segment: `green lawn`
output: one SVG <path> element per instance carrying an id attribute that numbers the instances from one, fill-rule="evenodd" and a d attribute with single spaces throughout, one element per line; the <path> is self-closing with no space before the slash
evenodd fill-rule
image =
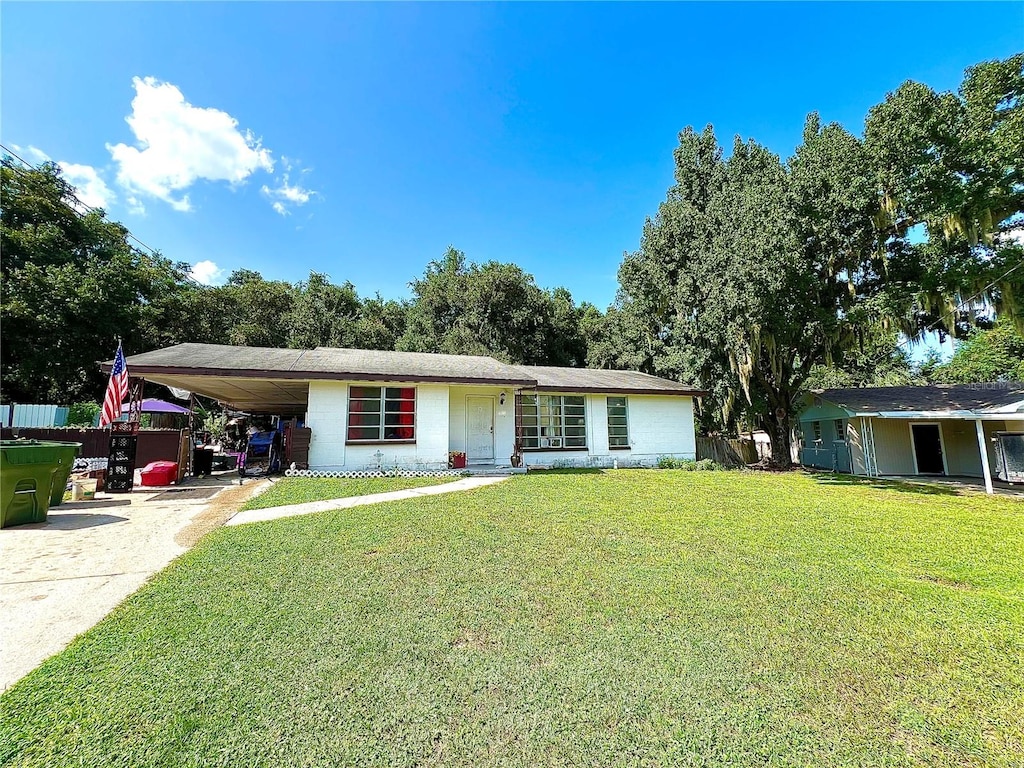
<path id="1" fill-rule="evenodd" d="M 804 475 L 624 470 L 606 474 L 532 474 L 482 489 L 217 530 L 84 636 L 0 698 L 0 763 L 13 765 L 250 766 L 600 765 L 645 766 L 1021 766 L 1024 748 L 1024 504 L 1013 500 L 949 494 L 910 486 L 886 488 Z"/>
<path id="2" fill-rule="evenodd" d="M 392 478 L 286 478 L 275 480 L 267 490 L 246 502 L 242 509 L 247 510 L 372 494 L 429 486 L 452 482 L 458 478 L 451 477 L 421 477 L 415 478 L 396 477 Z"/>

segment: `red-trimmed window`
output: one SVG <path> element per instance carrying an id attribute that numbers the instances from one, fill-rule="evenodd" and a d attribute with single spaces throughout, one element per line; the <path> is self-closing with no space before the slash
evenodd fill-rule
<path id="1" fill-rule="evenodd" d="M 381 387 L 349 386 L 349 396 L 347 442 L 411 441 L 415 440 L 415 387 Z"/>

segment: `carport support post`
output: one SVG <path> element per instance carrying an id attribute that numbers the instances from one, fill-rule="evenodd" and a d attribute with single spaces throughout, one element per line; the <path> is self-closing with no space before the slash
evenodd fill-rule
<path id="1" fill-rule="evenodd" d="M 982 468 L 986 491 L 989 495 L 994 493 L 993 485 L 986 443 L 983 426 L 983 421 L 980 419 L 975 420 L 977 437 L 981 458 Z"/>

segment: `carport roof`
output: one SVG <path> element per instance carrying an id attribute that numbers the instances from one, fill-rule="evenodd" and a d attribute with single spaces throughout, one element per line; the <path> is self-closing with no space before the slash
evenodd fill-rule
<path id="1" fill-rule="evenodd" d="M 993 382 L 974 384 L 942 384 L 927 386 L 869 387 L 861 388 L 815 390 L 812 395 L 843 408 L 852 414 L 863 415 L 904 412 L 911 413 L 1011 413 L 1024 406 L 1024 382 Z"/>

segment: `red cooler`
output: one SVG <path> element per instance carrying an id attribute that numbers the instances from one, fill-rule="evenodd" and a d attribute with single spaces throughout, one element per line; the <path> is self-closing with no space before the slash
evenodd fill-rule
<path id="1" fill-rule="evenodd" d="M 175 462 L 163 461 L 156 461 L 148 464 L 145 468 L 141 470 L 141 485 L 146 486 L 164 486 L 172 484 L 177 478 L 178 472 L 178 464 Z"/>

